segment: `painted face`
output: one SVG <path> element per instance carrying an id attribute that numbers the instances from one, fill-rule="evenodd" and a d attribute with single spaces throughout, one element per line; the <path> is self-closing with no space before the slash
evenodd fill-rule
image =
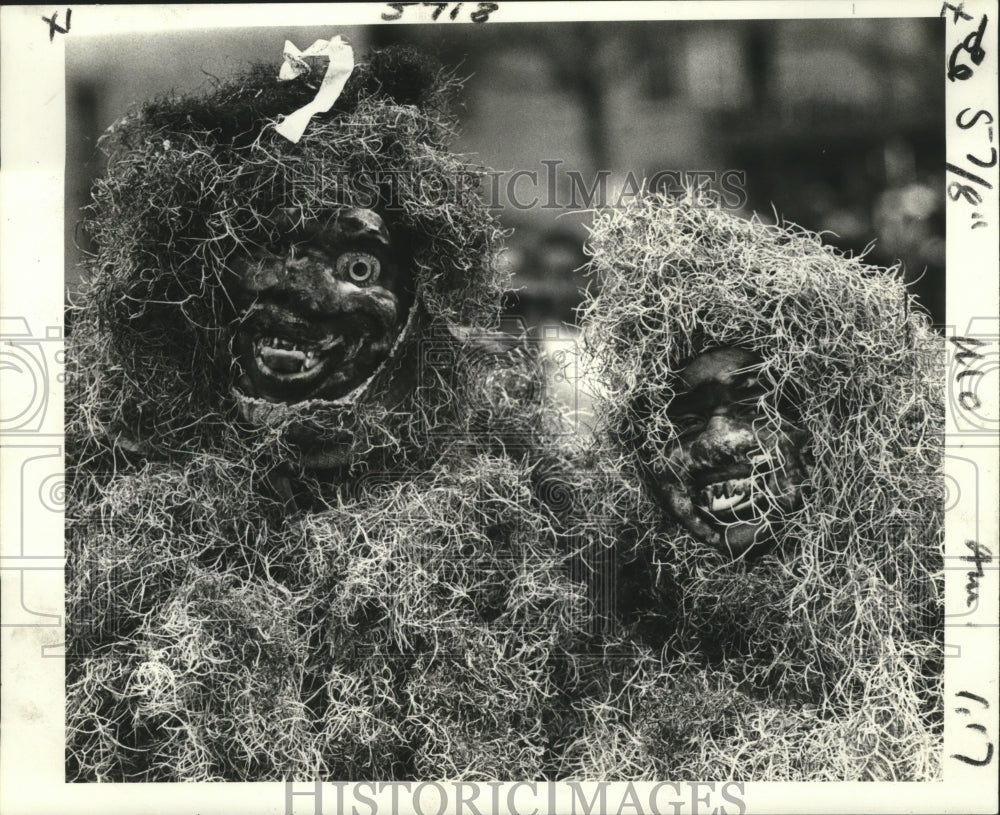
<path id="1" fill-rule="evenodd" d="M 686 365 L 668 411 L 678 436 L 669 449 L 665 471 L 651 474 L 653 487 L 665 503 L 670 514 L 700 540 L 737 555 L 758 544 L 772 540 L 786 513 L 801 506 L 801 491 L 807 475 L 802 458 L 807 436 L 791 424 L 792 417 L 779 411 L 783 420 L 776 429 L 772 423 L 766 424 L 759 405 L 766 392 L 756 376 L 762 361 L 755 354 L 736 348 L 721 348 L 699 354 Z"/>
<path id="2" fill-rule="evenodd" d="M 345 396 L 369 378 L 386 359 L 401 331 L 413 302 L 411 270 L 401 263 L 383 218 L 371 210 L 350 208 L 335 211 L 328 218 L 302 226 L 289 217 L 286 224 L 278 223 L 279 240 L 266 248 L 259 248 L 234 265 L 243 313 L 234 336 L 233 347 L 240 370 L 238 384 L 245 393 L 267 401 L 288 403 L 318 398 L 330 400 Z"/>

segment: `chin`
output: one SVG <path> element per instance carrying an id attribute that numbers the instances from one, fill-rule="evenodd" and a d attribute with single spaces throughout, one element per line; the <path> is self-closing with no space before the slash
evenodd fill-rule
<path id="1" fill-rule="evenodd" d="M 735 556 L 739 556 L 755 548 L 761 548 L 776 541 L 776 524 L 768 519 L 763 519 L 757 522 L 737 522 L 719 528 L 720 544 L 728 552 Z"/>

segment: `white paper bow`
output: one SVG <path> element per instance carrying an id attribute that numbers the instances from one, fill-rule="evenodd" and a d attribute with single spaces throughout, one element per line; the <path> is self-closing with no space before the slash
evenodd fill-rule
<path id="1" fill-rule="evenodd" d="M 311 119 L 315 114 L 329 111 L 340 95 L 354 67 L 353 49 L 340 35 L 328 40 L 317 40 L 306 51 L 301 51 L 290 41 L 285 41 L 284 52 L 285 60 L 279 72 L 279 80 L 286 81 L 294 79 L 311 70 L 303 58 L 315 56 L 328 56 L 329 61 L 325 75 L 313 100 L 287 116 L 276 127 L 277 132 L 294 143 L 298 143 Z"/>

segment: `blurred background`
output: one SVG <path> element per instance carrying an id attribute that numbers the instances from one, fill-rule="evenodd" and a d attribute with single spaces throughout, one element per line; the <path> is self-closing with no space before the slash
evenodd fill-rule
<path id="1" fill-rule="evenodd" d="M 304 49 L 316 39 L 344 33 L 361 56 L 367 48 L 406 43 L 424 47 L 467 78 L 457 151 L 502 173 L 490 195 L 502 224 L 513 230 L 503 259 L 514 272 L 517 290 L 506 305 L 508 314 L 554 337 L 552 326 L 571 334 L 575 307 L 588 280 L 579 272 L 592 206 L 614 202 L 635 183 L 658 177 L 676 185 L 698 173 L 722 194 L 723 205 L 773 218 L 773 212 L 813 230 L 829 230 L 828 242 L 857 253 L 871 245 L 870 262 L 887 265 L 901 260 L 913 290 L 938 324 L 945 320 L 943 21 L 928 18 L 823 20 L 381 26 L 328 29 L 280 27 L 67 38 L 66 282 L 70 291 L 80 283 L 76 263 L 89 245 L 77 226 L 93 179 L 104 167 L 95 145 L 102 132 L 131 106 L 153 96 L 197 90 L 255 60 L 279 64 L 285 38 Z M 536 173 L 537 183 L 523 174 L 514 189 L 519 201 L 508 200 L 508 182 L 517 170 Z M 604 195 L 588 202 L 586 193 L 604 173 Z"/>

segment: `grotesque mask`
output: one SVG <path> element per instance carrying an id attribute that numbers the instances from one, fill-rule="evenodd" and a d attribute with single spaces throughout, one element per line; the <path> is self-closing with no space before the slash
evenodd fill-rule
<path id="1" fill-rule="evenodd" d="M 232 344 L 239 367 L 238 385 L 245 394 L 268 401 L 289 403 L 312 399 L 336 400 L 350 393 L 372 376 L 389 355 L 404 326 L 414 299 L 411 271 L 382 218 L 370 209 L 346 208 L 331 211 L 329 215 L 303 224 L 295 210 L 286 211 L 273 225 L 273 238 L 266 246 L 256 247 L 234 265 L 240 315 Z"/>
<path id="2" fill-rule="evenodd" d="M 701 353 L 690 360 L 682 371 L 668 413 L 677 433 L 667 449 L 666 467 L 650 473 L 653 488 L 663 499 L 670 514 L 700 540 L 738 555 L 753 546 L 771 541 L 785 514 L 801 506 L 801 493 L 806 474 L 803 456 L 807 436 L 792 425 L 791 410 L 778 408 L 779 422 L 765 420 L 760 401 L 768 396 L 757 375 L 762 362 L 755 354 L 736 348 L 720 348 Z"/>

